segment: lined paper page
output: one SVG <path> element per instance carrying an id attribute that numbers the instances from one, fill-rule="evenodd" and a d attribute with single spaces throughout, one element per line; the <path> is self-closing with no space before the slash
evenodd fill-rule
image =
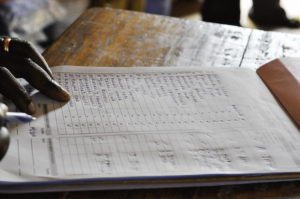
<path id="1" fill-rule="evenodd" d="M 69 67 L 57 67 L 53 69 L 56 80 L 71 93 L 72 99 L 67 103 L 61 103 L 49 99 L 37 92 L 32 94 L 37 108 L 36 121 L 16 126 L 10 126 L 11 144 L 8 153 L 0 164 L 1 181 L 21 181 L 103 177 L 158 176 L 261 173 L 300 171 L 299 132 L 255 73 L 249 69 L 233 68 L 184 68 L 176 67 L 161 68 L 157 67 L 145 68 L 117 68 Z"/>

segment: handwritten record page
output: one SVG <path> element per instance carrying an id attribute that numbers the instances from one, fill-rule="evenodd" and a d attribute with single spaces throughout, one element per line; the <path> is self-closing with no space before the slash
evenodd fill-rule
<path id="1" fill-rule="evenodd" d="M 238 68 L 205 68 L 157 67 L 117 68 L 75 67 L 53 67 L 55 79 L 71 93 L 72 98 L 67 104 L 51 100 L 37 92 L 32 94 L 37 107 L 36 120 L 31 123 L 8 127 L 11 133 L 11 141 L 8 153 L 0 164 L 0 181 L 39 181 L 63 179 L 96 178 L 115 177 L 201 175 L 236 174 L 291 172 L 300 172 L 300 133 L 253 70 Z"/>

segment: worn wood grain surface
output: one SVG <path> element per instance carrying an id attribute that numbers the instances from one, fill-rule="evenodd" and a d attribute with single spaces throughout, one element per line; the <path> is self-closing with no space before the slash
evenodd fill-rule
<path id="1" fill-rule="evenodd" d="M 274 58 L 288 56 L 300 56 L 300 37 L 281 33 L 267 32 L 236 27 L 177 19 L 173 18 L 150 15 L 134 12 L 96 8 L 86 12 L 43 54 L 50 65 L 118 66 L 200 66 L 219 66 L 256 68 L 262 64 Z M 98 198 L 122 198 L 126 199 L 145 198 L 203 198 L 208 199 L 223 198 L 243 199 L 254 198 L 300 198 L 300 182 L 263 183 L 257 184 L 173 189 L 110 191 L 98 191 L 55 193 L 0 195 L 0 198 L 53 198 L 72 199 L 83 198 L 87 199 Z"/>
<path id="2" fill-rule="evenodd" d="M 50 65 L 124 66 L 180 66 L 204 66 L 208 67 L 212 66 L 245 67 L 255 68 L 275 58 L 289 56 L 300 56 L 300 37 L 297 35 L 286 34 L 274 32 L 268 32 L 224 25 L 185 20 L 174 18 L 118 10 L 106 9 L 99 9 L 95 8 L 86 12 L 61 36 L 59 40 L 52 45 L 44 54 Z"/>

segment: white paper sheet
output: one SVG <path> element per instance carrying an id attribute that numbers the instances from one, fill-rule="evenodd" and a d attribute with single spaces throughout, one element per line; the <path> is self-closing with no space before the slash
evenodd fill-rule
<path id="1" fill-rule="evenodd" d="M 58 103 L 36 92 L 33 97 L 37 108 L 36 121 L 18 126 L 10 126 L 11 142 L 8 153 L 0 164 L 0 181 L 42 181 L 46 180 L 111 177 L 153 176 L 236 174 L 284 172 L 300 172 L 300 136 L 298 130 L 278 104 L 254 71 L 248 69 L 234 68 L 182 68 L 178 67 L 124 68 L 68 67 L 53 67 L 56 80 L 70 92 L 72 97 L 69 103 Z"/>

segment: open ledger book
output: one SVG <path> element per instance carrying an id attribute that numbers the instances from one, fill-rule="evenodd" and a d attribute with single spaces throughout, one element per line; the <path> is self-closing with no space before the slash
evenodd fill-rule
<path id="1" fill-rule="evenodd" d="M 67 104 L 51 100 L 35 91 L 31 92 L 37 108 L 36 120 L 31 123 L 8 127 L 11 133 L 11 141 L 8 152 L 0 164 L 0 192 L 49 191 L 162 187 L 169 187 L 251 182 L 256 181 L 270 181 L 294 179 L 300 177 L 300 132 L 281 106 L 276 100 L 254 70 L 238 68 L 155 67 L 113 68 L 64 66 L 53 68 L 55 79 L 71 93 L 72 98 Z M 300 69 L 293 68 L 293 75 L 300 77 Z"/>

